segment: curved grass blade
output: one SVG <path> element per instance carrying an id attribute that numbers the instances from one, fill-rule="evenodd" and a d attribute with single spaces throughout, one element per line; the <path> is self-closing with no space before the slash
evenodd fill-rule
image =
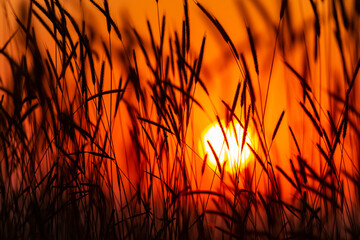
<path id="1" fill-rule="evenodd" d="M 202 6 L 199 2 L 195 1 L 195 2 L 200 9 L 214 25 L 217 29 L 218 30 L 222 37 L 229 46 L 236 59 L 239 60 L 239 55 L 236 49 L 234 44 L 225 30 L 216 18 Z"/>

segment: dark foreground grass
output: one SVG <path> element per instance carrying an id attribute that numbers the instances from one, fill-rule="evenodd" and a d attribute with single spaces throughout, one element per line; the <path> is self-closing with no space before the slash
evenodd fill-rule
<path id="1" fill-rule="evenodd" d="M 25 4 L 23 16 L 17 16 L 8 3 L 4 3 L 2 21 L 12 26 L 0 46 L 2 69 L 0 91 L 1 96 L 0 113 L 0 239 L 7 239 L 148 239 L 273 238 L 336 239 L 357 239 L 360 233 L 360 219 L 358 214 L 360 203 L 359 142 L 360 138 L 358 94 L 360 1 L 346 2 L 342 0 L 309 1 L 304 5 L 310 9 L 310 17 L 299 18 L 305 24 L 299 29 L 294 27 L 293 8 L 298 5 L 288 0 L 276 1 L 277 17 L 273 22 L 262 4 L 257 1 L 251 3 L 267 22 L 271 38 L 270 55 L 264 60 L 248 16 L 244 16 L 248 49 L 240 49 L 226 29 L 203 3 L 183 1 L 184 16 L 178 31 L 169 32 L 165 17 L 158 14 L 158 23 L 147 22 L 148 33 L 140 33 L 134 28 L 121 28 L 110 13 L 111 4 L 106 1 L 79 1 L 79 6 L 96 12 L 103 26 L 93 27 L 83 18 L 76 16 L 58 0 L 32 0 Z M 213 103 L 214 95 L 202 73 L 206 48 L 207 36 L 193 46 L 189 5 L 196 7 L 228 47 L 224 52 L 230 51 L 240 79 L 236 89 L 226 89 L 233 97 L 232 102 L 222 101 L 221 108 L 226 110 L 226 122 L 221 122 L 222 115 Z M 237 167 L 228 173 L 210 142 L 211 152 L 200 157 L 193 134 L 194 111 L 201 111 L 219 121 L 225 140 L 222 148 L 230 148 L 225 129 L 238 121 L 244 129 L 240 148 L 249 147 L 254 162 L 245 168 Z M 271 109 L 270 98 L 281 91 L 273 83 L 275 61 L 280 58 L 289 97 L 285 109 Z M 258 144 L 244 143 L 251 128 Z M 199 91 L 211 101 L 209 107 L 196 98 Z M 217 168 L 208 167 L 208 154 L 215 156 Z M 301 48 L 301 57 L 294 58 L 292 48 Z M 290 140 L 289 151 L 281 144 Z"/>

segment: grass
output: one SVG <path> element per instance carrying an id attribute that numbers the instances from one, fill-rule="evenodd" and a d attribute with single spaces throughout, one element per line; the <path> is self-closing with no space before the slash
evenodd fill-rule
<path id="1" fill-rule="evenodd" d="M 157 23 L 147 21 L 147 33 L 140 32 L 134 27 L 121 26 L 110 12 L 112 1 L 79 1 L 82 11 L 89 9 L 95 12 L 101 24 L 94 28 L 84 16 L 78 15 L 62 1 L 46 0 L 32 0 L 22 5 L 23 15 L 18 15 L 9 1 L 4 3 L 2 19 L 9 27 L 0 44 L 0 61 L 3 66 L 0 75 L 0 150 L 0 239 L 7 239 L 155 239 L 208 239 L 223 238 L 288 239 L 292 238 L 321 239 L 356 239 L 360 233 L 360 221 L 358 214 L 360 203 L 359 145 L 360 141 L 358 94 L 360 61 L 359 34 L 360 5 L 358 1 L 328 0 L 320 1 L 310 0 L 300 4 L 286 0 L 276 1 L 276 20 L 267 13 L 273 11 L 258 1 L 239 3 L 244 19 L 246 47 L 241 46 L 226 29 L 212 12 L 200 2 L 183 0 L 183 17 L 178 29 L 170 30 L 166 16 L 157 12 Z M 225 129 L 237 122 L 244 128 L 240 149 L 249 148 L 253 160 L 245 167 L 236 167 L 230 172 L 225 170 L 227 162 L 221 163 L 211 141 L 207 141 L 212 151 L 202 156 L 197 149 L 199 121 L 199 115 L 219 123 L 224 137 L 223 149 L 230 148 Z M 212 36 L 224 43 L 220 48 L 223 55 L 217 60 L 231 64 L 237 77 L 235 89 L 222 84 L 228 99 L 219 99 L 208 77 L 217 74 L 207 59 L 207 43 Z M 204 18 L 209 29 L 216 31 L 197 40 L 191 35 L 194 26 L 191 17 L 193 8 Z M 250 6 L 266 20 L 267 36 L 260 36 L 255 22 L 263 19 L 251 19 L 246 12 Z M 211 169 L 207 154 L 214 154 L 217 166 Z M 312 9 L 296 16 L 295 7 Z M 262 37 L 270 39 L 265 48 L 260 41 Z M 248 132 L 255 141 L 245 144 Z M 281 101 L 281 94 L 286 94 L 286 101 Z M 153 1 L 158 10 L 161 2 Z M 233 71 L 231 67 L 221 71 Z"/>

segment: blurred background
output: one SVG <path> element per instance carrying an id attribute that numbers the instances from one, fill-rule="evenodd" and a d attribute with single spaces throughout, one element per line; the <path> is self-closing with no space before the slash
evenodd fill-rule
<path id="1" fill-rule="evenodd" d="M 252 148 L 259 156 L 250 155 L 248 168 L 238 172 L 243 179 L 240 187 L 246 188 L 245 174 L 253 173 L 257 181 L 251 182 L 250 190 L 269 190 L 269 179 L 278 179 L 285 202 L 304 197 L 292 185 L 285 173 L 305 176 L 300 157 L 322 178 L 341 188 L 350 204 L 358 197 L 352 192 L 357 191 L 356 184 L 342 182 L 352 175 L 354 183 L 359 175 L 359 127 L 360 106 L 358 102 L 359 83 L 357 74 L 360 52 L 360 4 L 358 0 L 267 1 L 263 0 L 190 1 L 108 0 L 108 11 L 113 23 L 110 32 L 103 1 L 59 1 L 62 8 L 53 7 L 55 1 L 40 1 L 3 0 L 0 4 L 0 50 L 0 83 L 4 109 L 25 114 L 27 109 L 18 109 L 13 96 L 19 94 L 20 101 L 25 101 L 31 91 L 40 99 L 47 96 L 60 107 L 55 112 L 73 118 L 77 130 L 74 142 L 61 151 L 52 153 L 47 149 L 54 144 L 43 137 L 40 145 L 36 136 L 29 142 L 38 158 L 48 160 L 38 162 L 39 168 L 49 169 L 51 160 L 69 154 L 93 149 L 94 139 L 80 137 L 98 134 L 103 149 L 96 154 L 104 154 L 117 163 L 105 163 L 111 187 L 119 187 L 113 194 L 123 202 L 127 202 L 121 192 L 148 198 L 154 175 L 178 194 L 189 189 L 214 190 L 228 194 L 224 189 L 229 188 L 231 193 L 236 192 L 231 184 L 237 174 L 227 173 L 224 180 L 220 173 L 214 174 L 216 166 L 203 168 L 205 156 L 203 135 L 209 125 L 229 117 L 229 107 L 235 106 L 234 112 L 244 126 L 250 112 L 248 131 Z M 188 88 L 186 94 L 181 90 L 191 84 L 182 79 L 178 66 L 177 40 L 183 48 L 187 39 L 190 43 L 183 57 L 188 64 L 185 72 L 190 76 L 199 60 L 204 37 L 206 38 L 201 68 L 196 86 Z M 165 83 L 171 85 L 172 91 L 167 90 L 167 105 L 161 106 L 164 111 L 174 109 L 173 120 L 178 129 L 164 121 L 155 100 L 155 92 L 161 94 Z M 34 113 L 34 119 L 23 125 L 29 140 L 37 134 L 36 122 L 41 125 L 43 119 L 51 119 L 48 112 L 37 109 Z M 47 86 L 54 79 L 46 78 L 50 68 L 37 77 L 37 67 L 52 58 L 54 75 L 61 75 L 61 83 L 51 92 Z M 66 23 L 57 21 L 75 41 L 66 40 L 65 52 L 60 49 L 65 39 L 49 14 L 52 5 L 54 15 L 61 19 L 66 16 Z M 22 82 L 17 81 L 15 63 L 28 68 L 33 80 Z M 82 41 L 78 40 L 79 31 L 87 37 L 93 60 L 82 59 Z M 256 164 L 258 156 L 270 168 L 275 169 L 276 175 L 266 178 L 261 167 Z M 320 180 L 308 169 L 307 176 L 311 178 L 309 190 L 316 193 Z M 245 61 L 255 98 L 251 100 L 251 90 L 243 90 L 246 72 Z M 119 169 L 128 181 L 122 191 L 117 178 Z M 163 37 L 162 57 L 154 56 L 154 45 L 159 46 Z M 62 129 L 61 121 L 46 138 L 57 139 L 56 129 Z M 116 89 L 125 89 L 118 103 L 119 94 L 101 94 Z M 330 160 L 334 162 L 336 177 L 328 175 Z M 166 202 L 160 187 L 153 194 Z M 29 44 L 30 35 L 37 44 L 36 52 Z M 167 61 L 176 63 L 168 63 L 168 76 L 163 73 Z M 80 80 L 86 75 L 84 92 Z M 191 96 L 192 104 L 186 103 L 185 96 Z M 237 97 L 237 87 L 241 85 L 241 96 Z M 66 54 L 75 54 L 64 63 Z M 169 145 L 166 152 L 161 146 L 165 143 Z M 160 166 L 168 171 L 163 177 Z M 62 72 L 65 63 L 72 66 Z M 138 83 L 129 77 L 135 73 Z M 290 159 L 297 163 L 295 172 Z M 175 131 L 181 131 L 181 142 Z M 177 182 L 185 178 L 183 186 Z M 313 196 L 313 204 L 317 204 L 317 198 Z M 155 123 L 164 125 L 160 130 Z M 165 135 L 169 128 L 173 134 Z M 172 172 L 182 176 L 177 179 Z M 185 37 L 186 27 L 190 35 Z M 235 98 L 239 104 L 232 105 Z M 308 186 L 305 179 L 301 184 Z M 191 111 L 185 111 L 190 104 Z M 188 117 L 188 124 L 182 121 Z M 240 103 L 240 98 L 248 99 Z"/>

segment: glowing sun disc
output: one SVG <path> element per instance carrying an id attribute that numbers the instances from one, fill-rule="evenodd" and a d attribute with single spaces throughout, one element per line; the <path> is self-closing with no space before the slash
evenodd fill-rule
<path id="1" fill-rule="evenodd" d="M 241 150 L 242 142 L 244 131 L 239 123 L 230 123 L 228 127 L 226 127 L 225 121 L 221 120 L 221 124 L 225 133 L 228 144 L 226 143 L 222 129 L 217 121 L 209 125 L 203 132 L 201 136 L 202 142 L 199 146 L 202 157 L 204 157 L 206 153 L 208 155 L 207 159 L 209 166 L 215 169 L 217 165 L 216 158 L 209 144 L 210 143 L 217 156 L 222 168 L 226 160 L 225 169 L 229 171 L 236 169 L 242 169 L 246 165 L 249 160 L 250 156 L 250 150 L 246 143 L 250 144 L 250 136 L 248 132 L 245 139 L 245 143 L 242 152 Z"/>

